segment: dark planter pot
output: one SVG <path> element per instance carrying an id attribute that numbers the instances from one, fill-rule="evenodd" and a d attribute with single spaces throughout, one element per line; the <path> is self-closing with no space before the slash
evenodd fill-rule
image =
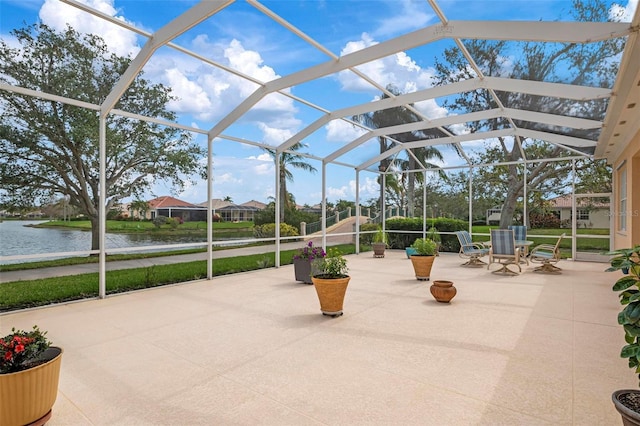
<path id="1" fill-rule="evenodd" d="M 620 400 L 621 396 L 623 399 L 625 395 L 631 394 L 635 394 L 640 401 L 640 390 L 625 389 L 616 391 L 612 395 L 612 400 L 616 409 L 620 414 L 622 418 L 622 422 L 624 426 L 640 426 L 640 413 L 633 410 L 624 405 Z"/>
<path id="2" fill-rule="evenodd" d="M 311 279 L 313 267 L 312 262 L 307 259 L 293 259 L 295 278 L 296 281 L 304 282 L 306 284 L 312 284 L 312 279 Z"/>
<path id="3" fill-rule="evenodd" d="M 372 243 L 372 246 L 375 258 L 382 258 L 385 256 L 385 252 L 386 244 L 384 243 Z"/>

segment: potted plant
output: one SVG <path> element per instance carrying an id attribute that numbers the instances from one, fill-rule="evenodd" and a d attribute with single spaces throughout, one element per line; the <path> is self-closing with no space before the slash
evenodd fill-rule
<path id="1" fill-rule="evenodd" d="M 304 247 L 299 249 L 293 257 L 294 271 L 296 281 L 300 281 L 308 284 L 312 284 L 311 278 L 314 273 L 318 273 L 320 271 L 314 271 L 314 260 L 324 258 L 326 254 L 322 247 L 315 246 L 311 240 Z"/>
<path id="2" fill-rule="evenodd" d="M 630 249 L 622 249 L 607 253 L 614 256 L 610 259 L 610 267 L 605 271 L 627 270 L 627 274 L 618 279 L 613 287 L 614 291 L 619 292 L 620 302 L 624 308 L 618 315 L 618 323 L 624 327 L 626 345 L 622 348 L 620 356 L 628 359 L 628 364 L 636 373 L 640 373 L 640 244 Z M 614 405 L 622 417 L 623 425 L 640 425 L 640 389 L 624 389 L 615 391 L 612 396 Z"/>
<path id="3" fill-rule="evenodd" d="M 374 257 L 379 258 L 383 258 L 385 254 L 385 250 L 388 244 L 388 237 L 386 232 L 385 232 L 379 227 L 373 237 L 372 242 L 372 248 L 374 253 Z"/>
<path id="4" fill-rule="evenodd" d="M 346 291 L 351 276 L 347 275 L 348 269 L 347 262 L 340 251 L 336 248 L 332 248 L 327 251 L 327 256 L 317 259 L 314 263 L 317 270 L 321 272 L 312 276 L 312 280 L 318 296 L 322 314 L 329 316 L 335 317 L 343 315 L 343 304 Z"/>
<path id="5" fill-rule="evenodd" d="M 436 243 L 436 251 L 435 255 L 438 256 L 442 244 L 441 239 L 439 232 L 435 226 L 431 226 L 427 232 L 427 237 Z"/>
<path id="6" fill-rule="evenodd" d="M 410 258 L 415 271 L 415 275 L 418 280 L 429 280 L 430 274 L 437 249 L 436 243 L 431 238 L 417 238 L 411 246 L 415 250 L 415 254 L 411 254 Z"/>
<path id="7" fill-rule="evenodd" d="M 24 331 L 13 328 L 10 334 L 0 339 L 0 425 L 44 424 L 51 416 L 51 410 L 57 397 L 59 376 L 62 353 L 62 349 L 51 345 L 50 341 L 46 337 L 46 332 L 42 332 L 35 325 L 31 331 Z"/>

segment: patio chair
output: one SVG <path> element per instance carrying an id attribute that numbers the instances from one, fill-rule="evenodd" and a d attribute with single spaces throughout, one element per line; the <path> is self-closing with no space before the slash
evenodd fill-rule
<path id="1" fill-rule="evenodd" d="M 511 225 L 507 228 L 514 231 L 514 239 L 517 241 L 525 241 L 527 238 L 527 226 L 515 225 Z"/>
<path id="2" fill-rule="evenodd" d="M 532 243 L 532 241 L 527 241 L 527 226 L 517 225 L 511 225 L 507 228 L 514 231 L 514 236 L 516 243 L 516 247 L 520 248 L 521 254 L 522 262 L 528 265 L 529 247 Z"/>
<path id="3" fill-rule="evenodd" d="M 558 239 L 555 245 L 547 244 L 541 244 L 537 246 L 531 251 L 530 258 L 531 262 L 536 263 L 542 264 L 534 269 L 534 272 L 549 273 L 560 274 L 562 269 L 554 265 L 561 260 L 559 245 L 561 241 L 566 235 L 564 232 Z"/>
<path id="4" fill-rule="evenodd" d="M 460 266 L 481 267 L 487 264 L 479 258 L 486 256 L 489 252 L 489 248 L 482 243 L 474 243 L 471 236 L 468 231 L 456 231 L 455 233 L 459 241 L 461 248 L 460 246 L 459 256 L 464 259 L 468 260 Z"/>
<path id="5" fill-rule="evenodd" d="M 494 262 L 502 265 L 501 269 L 491 272 L 515 275 L 521 272 L 520 261 L 520 249 L 515 244 L 514 231 L 506 229 L 491 229 L 491 247 L 489 253 L 489 262 L 487 268 L 488 270 Z M 518 269 L 518 273 L 508 268 L 509 265 L 515 265 Z"/>

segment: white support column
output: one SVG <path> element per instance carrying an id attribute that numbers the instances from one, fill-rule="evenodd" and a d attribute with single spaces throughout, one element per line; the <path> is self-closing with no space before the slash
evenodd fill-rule
<path id="1" fill-rule="evenodd" d="M 472 213 L 473 215 L 473 209 L 472 205 L 473 201 L 473 167 L 470 167 L 469 170 L 469 203 L 468 210 L 469 214 L 468 227 L 469 234 L 472 235 L 473 218 Z"/>
<path id="2" fill-rule="evenodd" d="M 359 255 L 360 249 L 359 243 L 360 229 L 360 220 L 361 212 L 359 192 L 359 185 L 360 171 L 356 169 L 355 174 L 355 185 L 356 191 L 355 196 L 356 210 L 355 214 L 356 218 L 355 223 L 355 253 Z"/>
<path id="3" fill-rule="evenodd" d="M 527 194 L 527 187 L 528 183 L 527 174 L 527 163 L 528 162 L 524 161 L 523 168 L 523 179 L 524 183 L 523 190 L 523 225 L 528 226 L 529 226 L 528 220 L 527 207 L 527 199 L 528 201 Z"/>
<path id="4" fill-rule="evenodd" d="M 576 204 L 575 187 L 576 175 L 575 160 L 572 160 L 572 214 L 572 260 L 575 261 L 577 254 L 577 211 Z"/>
<path id="5" fill-rule="evenodd" d="M 423 172 L 423 233 L 422 238 L 426 238 L 426 198 L 427 190 L 426 192 L 427 180 L 427 173 L 425 169 Z"/>
<path id="6" fill-rule="evenodd" d="M 106 118 L 102 113 L 99 117 L 99 177 L 100 175 L 99 190 L 98 212 L 99 220 L 99 298 L 103 300 L 106 296 L 106 249 L 105 245 L 106 241 L 106 155 Z"/>
<path id="7" fill-rule="evenodd" d="M 275 206 L 275 267 L 279 267 L 280 265 L 280 208 L 282 201 L 280 197 L 281 188 L 280 185 L 281 161 L 280 161 L 282 153 L 276 152 L 275 157 L 275 178 L 276 182 L 275 189 L 276 187 Z M 285 193 L 285 198 L 287 195 Z"/>
<path id="8" fill-rule="evenodd" d="M 384 227 L 384 225 L 386 218 L 386 172 L 382 174 L 382 185 L 383 189 L 381 193 L 381 213 L 380 217 L 381 223 L 381 227 Z"/>
<path id="9" fill-rule="evenodd" d="M 327 250 L 326 227 L 326 168 L 326 164 L 323 160 L 322 167 L 322 200 L 322 217 L 321 221 L 322 227 L 322 246 L 326 253 Z"/>
<path id="10" fill-rule="evenodd" d="M 207 206 L 207 279 L 210 280 L 213 278 L 213 230 L 212 232 L 213 224 L 213 138 L 208 135 L 207 146 L 207 195 L 208 199 Z"/>

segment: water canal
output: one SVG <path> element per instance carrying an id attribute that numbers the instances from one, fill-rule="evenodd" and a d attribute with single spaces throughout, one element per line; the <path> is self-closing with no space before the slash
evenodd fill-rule
<path id="1" fill-rule="evenodd" d="M 54 228 L 37 228 L 30 226 L 43 222 L 41 221 L 5 220 L 0 223 L 0 264 L 15 263 L 23 261 L 1 259 L 3 257 L 21 255 L 43 254 L 42 258 L 29 260 L 42 260 L 52 258 L 45 256 L 50 253 L 62 252 L 85 251 L 90 250 L 91 244 L 91 233 L 86 231 Z M 106 248 L 120 248 L 201 242 L 206 242 L 206 237 L 172 235 L 130 234 L 120 234 L 109 233 L 105 234 L 106 242 Z"/>

